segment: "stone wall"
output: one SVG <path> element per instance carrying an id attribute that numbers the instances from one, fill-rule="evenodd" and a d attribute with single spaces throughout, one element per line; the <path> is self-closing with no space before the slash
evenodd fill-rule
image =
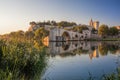
<path id="1" fill-rule="evenodd" d="M 65 38 L 68 40 L 79 40 L 90 39 L 91 37 L 91 31 L 87 30 L 83 30 L 83 32 L 82 33 L 70 31 L 62 29 L 55 27 L 51 29 L 50 30 L 49 40 L 52 41 L 64 41 L 64 37 Z M 63 36 L 64 32 L 65 33 L 69 36 L 65 37 Z"/>

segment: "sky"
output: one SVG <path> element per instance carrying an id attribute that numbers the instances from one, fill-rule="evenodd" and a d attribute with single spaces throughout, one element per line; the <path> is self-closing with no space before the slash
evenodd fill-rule
<path id="1" fill-rule="evenodd" d="M 39 21 L 55 20 L 56 21 L 68 21 L 75 22 L 79 24 L 89 24 L 89 22 L 91 18 L 96 21 L 96 20 L 100 22 L 100 24 L 106 24 L 109 26 L 115 26 L 120 25 L 120 0 L 0 0 L 0 34 L 3 34 L 8 33 L 14 31 L 21 30 L 26 31 L 29 27 L 29 22 L 34 21 L 38 22 Z"/>

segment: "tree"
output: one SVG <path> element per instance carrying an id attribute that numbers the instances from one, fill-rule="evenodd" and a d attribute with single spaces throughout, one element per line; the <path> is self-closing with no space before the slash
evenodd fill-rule
<path id="1" fill-rule="evenodd" d="M 52 25 L 57 26 L 57 25 L 56 21 L 53 21 L 52 19 L 51 24 Z"/>
<path id="2" fill-rule="evenodd" d="M 30 31 L 26 31 L 25 34 L 25 38 L 30 40 L 34 38 L 34 32 Z"/>
<path id="3" fill-rule="evenodd" d="M 98 46 L 98 49 L 101 55 L 104 56 L 108 54 L 108 46 L 106 44 L 102 43 L 102 44 Z"/>
<path id="4" fill-rule="evenodd" d="M 116 27 L 111 27 L 109 30 L 111 36 L 117 35 L 119 31 Z"/>
<path id="5" fill-rule="evenodd" d="M 110 53 L 114 54 L 118 51 L 116 50 L 119 50 L 119 46 L 115 45 L 109 45 L 108 48 L 110 52 Z"/>
<path id="6" fill-rule="evenodd" d="M 14 38 L 16 37 L 16 32 L 12 32 L 8 35 L 11 37 L 15 37 Z"/>
<path id="7" fill-rule="evenodd" d="M 73 22 L 62 21 L 56 24 L 60 27 L 67 27 L 77 25 L 75 24 L 77 23 Z"/>
<path id="8" fill-rule="evenodd" d="M 36 23 L 37 22 L 33 21 L 28 24 L 32 25 L 36 25 Z"/>
<path id="9" fill-rule="evenodd" d="M 35 31 L 35 38 L 40 39 L 42 40 L 43 38 L 49 35 L 49 31 L 46 30 L 42 27 L 38 29 Z"/>
<path id="10" fill-rule="evenodd" d="M 79 31 L 77 32 L 82 33 L 83 30 L 88 30 L 88 27 L 85 25 L 79 25 L 81 26 L 77 26 L 73 27 L 73 31 Z"/>
<path id="11" fill-rule="evenodd" d="M 20 30 L 16 32 L 16 36 L 22 38 L 20 37 L 24 37 L 24 31 Z"/>
<path id="12" fill-rule="evenodd" d="M 21 38 L 21 40 L 24 36 L 24 31 L 20 30 L 19 31 L 13 32 L 12 32 L 8 35 L 12 38 Z"/>
<path id="13" fill-rule="evenodd" d="M 107 25 L 104 24 L 100 26 L 98 30 L 98 34 L 103 37 L 107 35 L 108 35 L 109 29 Z"/>

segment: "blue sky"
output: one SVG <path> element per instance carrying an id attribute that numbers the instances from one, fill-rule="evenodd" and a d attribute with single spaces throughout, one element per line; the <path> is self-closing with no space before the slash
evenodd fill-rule
<path id="1" fill-rule="evenodd" d="M 106 24 L 110 26 L 119 25 L 120 25 L 120 0 L 0 0 L 0 34 L 7 33 L 12 32 L 10 31 L 22 30 L 26 31 L 28 28 L 30 20 L 31 21 L 38 21 L 51 20 L 60 21 L 64 20 L 69 21 L 73 21 L 82 24 L 88 24 L 90 19 L 96 20 L 100 21 L 101 24 Z"/>

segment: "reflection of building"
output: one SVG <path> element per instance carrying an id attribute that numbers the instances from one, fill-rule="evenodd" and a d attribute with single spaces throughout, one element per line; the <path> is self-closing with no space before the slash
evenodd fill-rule
<path id="1" fill-rule="evenodd" d="M 45 37 L 42 42 L 44 42 L 42 43 L 46 46 L 49 46 L 49 37 Z"/>
<path id="2" fill-rule="evenodd" d="M 99 26 L 99 21 L 93 21 L 91 18 L 89 25 L 95 29 L 98 30 Z"/>
<path id="3" fill-rule="evenodd" d="M 113 52 L 116 52 L 111 54 L 116 54 L 117 52 L 117 56 L 120 52 L 119 45 L 120 43 L 118 42 L 114 44 L 113 45 L 110 41 L 109 43 L 107 42 L 103 43 L 99 42 L 95 42 L 81 41 L 77 41 L 79 42 L 75 41 L 73 43 L 73 41 L 71 42 L 50 42 L 49 46 L 47 47 L 49 47 L 48 52 L 49 52 L 51 56 L 61 55 L 63 56 L 66 55 L 64 56 L 75 55 L 77 54 L 78 55 L 83 55 L 81 54 L 88 55 L 90 59 L 98 58 L 99 56 L 103 56 L 107 55 L 108 51 L 108 47 L 107 49 L 107 53 L 106 50 L 106 48 L 104 48 L 109 46 L 110 48 L 112 47 L 114 48 L 112 49 L 113 51 L 111 51 L 111 49 L 110 50 L 111 52 L 115 51 Z M 101 46 L 101 50 L 103 50 L 102 53 L 103 51 L 102 55 L 100 51 L 100 46 Z M 105 45 L 100 45 L 102 44 L 105 44 Z M 108 46 L 104 46 L 106 45 L 107 45 Z"/>
<path id="4" fill-rule="evenodd" d="M 99 54 L 97 49 L 92 52 L 94 53 L 89 54 L 90 59 L 99 57 Z"/>
<path id="5" fill-rule="evenodd" d="M 99 42 L 91 42 L 79 41 L 81 42 L 77 41 L 79 42 L 73 41 L 75 42 L 67 42 L 69 43 L 63 42 L 50 42 L 48 52 L 49 50 L 50 55 L 53 56 L 58 56 L 56 55 L 63 56 L 73 56 L 77 54 L 80 55 L 85 54 L 83 55 L 88 55 L 90 59 L 96 58 L 99 57 L 98 48 Z M 94 49 L 91 49 L 92 48 Z"/>

